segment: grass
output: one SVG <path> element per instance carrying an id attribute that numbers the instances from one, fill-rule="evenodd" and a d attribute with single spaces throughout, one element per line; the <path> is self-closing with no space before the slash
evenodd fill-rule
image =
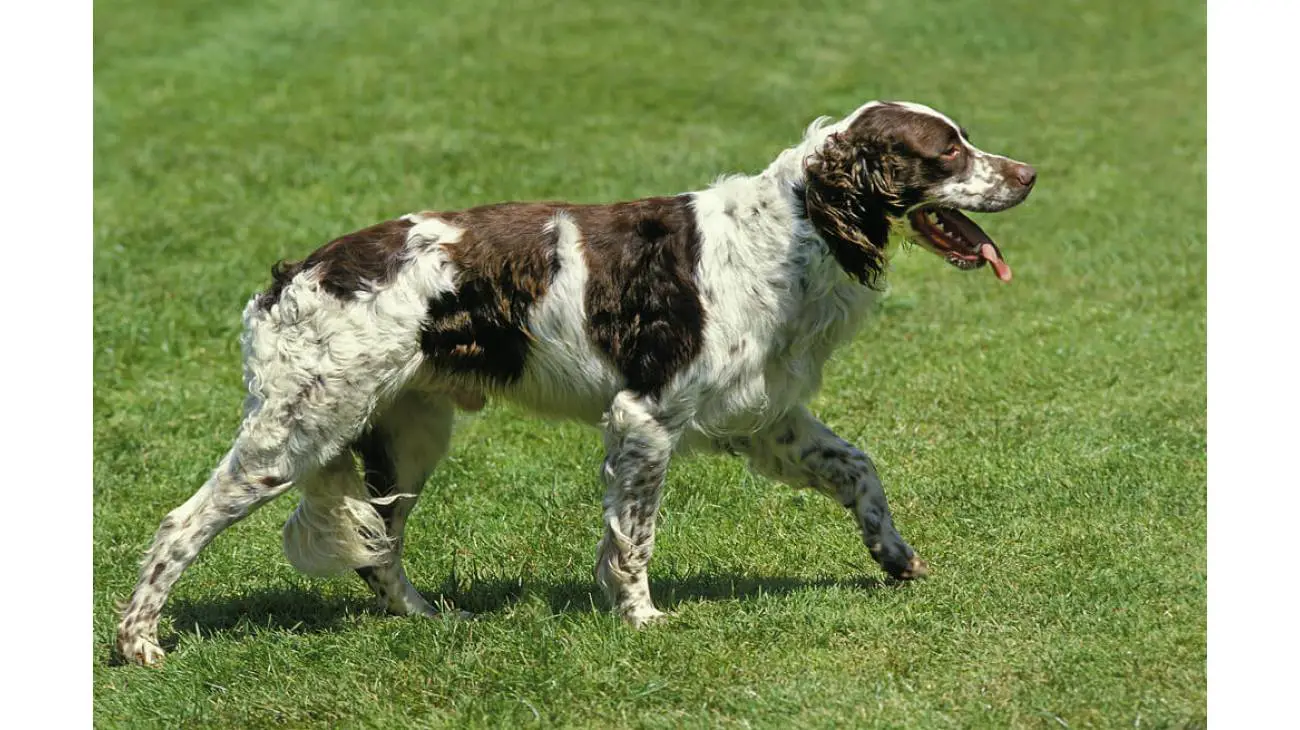
<path id="1" fill-rule="evenodd" d="M 94 712 L 99 727 L 503 727 L 1175 727 L 1204 724 L 1206 709 L 1205 19 L 1202 7 L 1172 0 L 828 2 L 803 11 L 779 2 L 639 3 L 482 0 L 439 8 L 417 2 L 101 0 L 95 13 Z M 817 114 L 842 115 L 870 97 L 921 100 L 957 116 L 980 146 L 1035 163 L 1042 181 L 1026 206 L 986 220 L 1017 273 L 1013 285 L 958 271 L 916 249 L 896 253 L 890 295 L 860 337 L 834 358 L 814 410 L 876 456 L 904 534 L 932 564 L 933 578 L 903 588 L 883 583 L 849 520 L 830 502 L 757 479 L 723 457 L 677 462 L 670 475 L 651 578 L 659 604 L 677 614 L 669 625 L 635 634 L 604 613 L 591 578 L 600 504 L 598 436 L 577 426 L 541 422 L 499 403 L 463 425 L 456 450 L 435 476 L 409 530 L 408 565 L 418 586 L 481 615 L 464 623 L 381 617 L 358 580 L 308 581 L 280 556 L 278 529 L 294 500 L 277 501 L 221 536 L 179 583 L 162 621 L 169 657 L 162 671 L 108 665 L 117 600 L 129 595 L 140 556 L 161 517 L 195 490 L 228 446 L 239 418 L 238 313 L 278 258 L 300 256 L 333 236 L 405 211 L 513 199 L 610 200 L 699 188 L 724 171 L 758 170 Z"/>

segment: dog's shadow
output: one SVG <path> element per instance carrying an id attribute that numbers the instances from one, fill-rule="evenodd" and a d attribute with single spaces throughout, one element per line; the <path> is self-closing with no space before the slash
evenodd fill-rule
<path id="1" fill-rule="evenodd" d="M 706 601 L 748 601 L 764 596 L 783 596 L 803 590 L 834 587 L 870 593 L 890 585 L 885 581 L 873 577 L 843 578 L 822 577 L 812 579 L 772 576 L 745 576 L 706 573 L 683 577 L 651 578 L 651 588 L 656 606 L 664 611 L 671 611 L 684 604 Z M 449 580 L 429 595 L 440 595 L 460 609 L 479 615 L 492 615 L 527 597 L 540 596 L 554 614 L 570 614 L 606 611 L 607 601 L 593 580 L 548 583 L 516 579 L 475 580 L 465 589 L 459 589 Z"/>
<path id="2" fill-rule="evenodd" d="M 287 631 L 291 633 L 330 633 L 347 629 L 356 615 L 379 613 L 375 600 L 359 592 L 354 596 L 323 596 L 306 586 L 259 590 L 241 596 L 196 601 L 179 599 L 169 608 L 175 633 L 162 641 L 165 649 L 175 648 L 177 634 L 198 630 L 200 634 L 219 633 L 247 636 L 267 630 Z M 518 578 L 473 580 L 462 586 L 449 577 L 437 590 L 421 589 L 430 600 L 445 602 L 486 619 L 527 598 L 540 596 L 553 613 L 571 615 L 606 611 L 606 601 L 593 580 L 549 582 Z M 799 578 L 772 576 L 742 576 L 706 573 L 683 577 L 665 577 L 651 580 L 656 606 L 669 612 L 684 604 L 703 601 L 749 601 L 765 596 L 782 596 L 809 589 L 836 588 L 872 593 L 892 584 L 874 577 Z"/>
<path id="3" fill-rule="evenodd" d="M 308 587 L 287 587 L 275 589 L 260 589 L 243 595 L 204 600 L 174 600 L 165 611 L 171 615 L 176 633 L 198 630 L 201 634 L 221 632 L 249 635 L 266 630 L 308 633 L 326 633 L 343 630 L 347 626 L 349 617 L 374 611 L 374 601 L 364 596 L 324 596 Z M 168 641 L 164 637 L 163 648 L 169 650 Z"/>

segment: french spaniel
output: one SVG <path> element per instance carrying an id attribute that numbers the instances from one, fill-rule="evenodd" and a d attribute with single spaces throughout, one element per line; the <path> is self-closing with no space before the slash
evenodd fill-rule
<path id="1" fill-rule="evenodd" d="M 662 486 L 672 454 L 707 449 L 743 455 L 755 471 L 796 487 L 811 487 L 842 504 L 856 520 L 871 556 L 895 579 L 924 576 L 927 566 L 896 530 L 879 477 L 868 455 L 821 424 L 805 406 L 818 389 L 825 360 L 852 336 L 882 284 L 890 232 L 897 232 L 964 270 L 987 265 L 1004 282 L 1012 273 L 990 237 L 958 210 L 993 212 L 1021 203 L 1036 182 L 1033 167 L 974 147 L 964 129 L 936 110 L 913 103 L 870 102 L 838 122 L 821 119 L 759 174 L 727 176 L 703 191 L 610 204 L 504 203 L 462 210 L 414 212 L 336 239 L 297 263 L 275 266 L 273 283 L 245 307 L 242 343 L 247 399 L 235 443 L 197 493 L 162 519 L 118 628 L 117 649 L 126 660 L 152 665 L 162 658 L 156 626 L 170 588 L 212 538 L 259 506 L 296 487 L 301 501 L 283 529 L 283 547 L 291 564 L 313 576 L 355 570 L 393 614 L 437 614 L 406 577 L 401 559 L 405 523 L 435 465 L 447 453 L 456 410 L 480 410 L 489 397 L 511 400 L 546 416 L 576 419 L 601 428 L 605 442 L 603 523 L 594 573 L 616 613 L 637 628 L 663 615 L 652 604 L 647 574 Z"/>

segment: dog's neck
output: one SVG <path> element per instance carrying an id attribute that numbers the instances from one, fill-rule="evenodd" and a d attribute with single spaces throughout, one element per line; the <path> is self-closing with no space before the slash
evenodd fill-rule
<path id="1" fill-rule="evenodd" d="M 833 348 L 847 339 L 861 322 L 879 292 L 866 286 L 845 269 L 809 218 L 805 205 L 804 191 L 807 183 L 805 163 L 837 128 L 814 123 L 800 143 L 781 152 L 761 173 L 720 178 L 697 202 L 707 219 L 720 221 L 721 228 L 737 228 L 737 235 L 721 236 L 725 271 L 747 266 L 757 276 L 782 283 L 789 296 L 777 340 L 792 348 L 797 340 L 799 352 L 816 353 L 814 359 L 823 360 Z M 747 240 L 743 250 L 732 249 L 734 240 Z"/>
<path id="2" fill-rule="evenodd" d="M 799 143 L 782 151 L 763 171 L 751 179 L 756 186 L 766 188 L 787 201 L 793 215 L 790 220 L 789 235 L 794 246 L 814 241 L 828 258 L 836 263 L 836 273 L 842 273 L 858 282 L 857 272 L 845 268 L 843 260 L 832 252 L 832 248 L 820 233 L 809 216 L 805 197 L 808 183 L 807 165 L 810 158 L 817 154 L 826 143 L 827 139 L 843 129 L 848 119 L 828 125 L 826 117 L 812 123 Z"/>

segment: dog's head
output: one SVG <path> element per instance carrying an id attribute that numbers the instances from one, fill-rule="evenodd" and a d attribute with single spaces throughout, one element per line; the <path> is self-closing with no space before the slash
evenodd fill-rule
<path id="1" fill-rule="evenodd" d="M 884 266 L 884 252 L 893 224 L 906 220 L 908 238 L 941 256 L 956 267 L 970 270 L 991 262 L 999 279 L 1008 282 L 1012 276 L 997 247 L 981 228 L 958 210 L 997 212 L 1017 205 L 1027 197 L 1037 179 L 1034 167 L 1005 157 L 987 153 L 972 145 L 964 129 L 943 114 L 917 103 L 871 102 L 837 124 L 805 165 L 804 202 L 809 220 L 847 272 L 873 287 Z"/>

